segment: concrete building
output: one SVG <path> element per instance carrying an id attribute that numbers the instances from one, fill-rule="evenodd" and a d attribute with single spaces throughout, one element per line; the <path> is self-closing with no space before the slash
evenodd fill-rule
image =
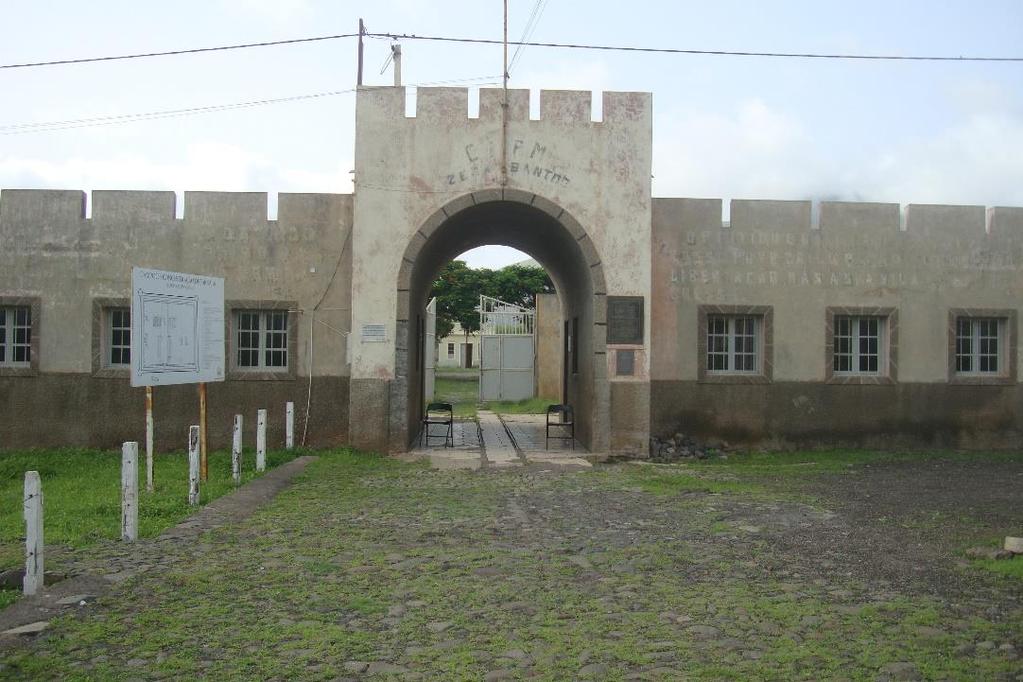
<path id="1" fill-rule="evenodd" d="M 456 322 L 450 334 L 440 339 L 437 344 L 437 354 L 436 367 L 441 368 L 466 368 L 479 367 L 479 335 L 476 331 L 466 334 L 460 325 Z"/>
<path id="2" fill-rule="evenodd" d="M 576 408 L 577 436 L 591 451 L 646 453 L 650 436 L 674 433 L 770 446 L 831 444 L 993 447 L 1016 445 L 1023 419 L 1018 378 L 1018 302 L 1023 291 L 1023 208 L 733 200 L 727 225 L 720 200 L 651 198 L 651 96 L 644 93 L 603 93 L 602 121 L 592 121 L 589 92 L 541 91 L 539 119 L 529 118 L 529 91 L 482 90 L 478 117 L 468 117 L 468 91 L 455 88 L 419 88 L 415 116 L 406 116 L 404 88 L 365 87 L 358 93 L 354 195 L 280 194 L 277 220 L 268 220 L 265 194 L 186 192 L 181 216 L 171 192 L 3 190 L 0 201 L 0 447 L 113 444 L 139 438 L 143 390 L 128 387 L 125 322 L 131 265 L 226 277 L 228 381 L 210 385 L 210 435 L 214 448 L 229 443 L 231 415 L 294 401 L 307 443 L 401 452 L 416 437 L 423 405 L 424 323 L 429 283 L 442 264 L 475 245 L 504 244 L 527 252 L 549 271 L 558 293 L 562 345 L 560 394 Z M 180 447 L 196 411 L 194 386 L 157 390 L 158 448 Z"/>

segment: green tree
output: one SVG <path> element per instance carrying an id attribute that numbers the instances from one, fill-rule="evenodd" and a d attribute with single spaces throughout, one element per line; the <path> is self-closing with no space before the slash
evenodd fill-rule
<path id="1" fill-rule="evenodd" d="M 485 289 L 483 293 L 506 302 L 528 308 L 534 307 L 536 294 L 543 293 L 554 293 L 555 289 L 551 280 L 543 268 L 520 265 L 510 265 L 496 271 L 491 271 L 484 285 Z"/>
<path id="2" fill-rule="evenodd" d="M 479 327 L 479 315 L 476 309 L 483 284 L 482 271 L 469 268 L 464 261 L 454 260 L 445 265 L 436 278 L 430 295 L 437 298 L 437 339 L 449 335 L 456 323 L 460 325 L 467 337 L 469 333 L 477 331 Z"/>
<path id="3" fill-rule="evenodd" d="M 469 268 L 464 261 L 454 260 L 445 265 L 436 278 L 430 295 L 437 297 L 437 324 L 436 331 L 438 340 L 450 334 L 456 323 L 460 325 L 467 337 L 479 329 L 478 297 L 482 294 L 528 308 L 534 306 L 535 295 L 539 293 L 553 293 L 555 289 L 548 275 L 542 268 L 518 265 L 513 265 L 497 270 Z"/>

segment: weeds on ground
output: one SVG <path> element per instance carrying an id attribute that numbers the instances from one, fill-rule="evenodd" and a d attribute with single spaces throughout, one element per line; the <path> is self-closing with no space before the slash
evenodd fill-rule
<path id="1" fill-rule="evenodd" d="M 65 449 L 6 452 L 0 459 L 0 570 L 20 566 L 24 559 L 23 483 L 25 471 L 38 470 L 42 482 L 44 505 L 44 534 L 47 545 L 86 546 L 103 539 L 115 539 L 120 536 L 121 510 L 120 490 L 121 452 L 69 448 Z M 195 510 L 187 504 L 188 480 L 188 457 L 184 452 L 156 454 L 154 458 L 154 492 L 145 491 L 145 463 L 143 454 L 139 468 L 139 537 L 152 537 L 185 518 Z M 200 486 L 200 503 L 205 504 L 235 489 L 231 474 L 231 457 L 229 452 L 209 452 L 209 479 Z M 267 452 L 267 469 L 276 467 L 303 453 L 299 450 Z M 245 450 L 242 459 L 242 484 L 258 476 L 254 469 L 255 451 Z"/>

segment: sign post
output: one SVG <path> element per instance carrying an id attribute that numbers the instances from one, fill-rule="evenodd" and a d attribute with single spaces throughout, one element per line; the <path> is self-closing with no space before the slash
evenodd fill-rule
<path id="1" fill-rule="evenodd" d="M 200 453 L 200 479 L 204 482 L 208 480 L 207 451 L 207 391 L 205 381 L 198 384 L 200 406 L 199 421 L 199 425 L 200 431 L 199 435 Z"/>
<path id="2" fill-rule="evenodd" d="M 147 386 L 147 424 L 151 417 L 151 386 L 197 383 L 199 387 L 199 441 L 201 456 L 200 476 L 203 481 L 207 480 L 207 399 L 206 382 L 225 380 L 224 297 L 224 278 L 132 267 L 131 352 L 132 365 L 131 386 Z"/>
<path id="3" fill-rule="evenodd" d="M 145 389 L 146 447 L 146 488 L 149 493 L 154 492 L 154 462 L 153 458 L 154 438 L 153 403 L 153 391 L 152 386 L 146 386 Z"/>

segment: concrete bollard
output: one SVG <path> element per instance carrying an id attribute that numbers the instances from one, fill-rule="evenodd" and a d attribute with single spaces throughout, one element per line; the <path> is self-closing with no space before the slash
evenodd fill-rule
<path id="1" fill-rule="evenodd" d="M 189 484 L 188 503 L 192 506 L 198 505 L 200 496 L 199 479 L 199 458 L 199 439 L 200 427 L 197 425 L 191 425 L 189 431 L 188 447 L 189 467 Z"/>
<path id="2" fill-rule="evenodd" d="M 286 449 L 293 449 L 294 445 L 294 403 L 290 401 L 286 403 L 286 440 L 285 445 Z"/>
<path id="3" fill-rule="evenodd" d="M 235 415 L 234 422 L 232 444 L 232 478 L 235 485 L 240 484 L 241 473 L 242 442 L 243 415 Z"/>
<path id="4" fill-rule="evenodd" d="M 267 409 L 259 409 L 257 412 L 257 436 L 256 471 L 261 472 L 265 471 L 266 465 L 266 439 Z"/>
<path id="5" fill-rule="evenodd" d="M 24 595 L 28 596 L 36 594 L 44 585 L 44 543 L 43 520 L 43 498 L 40 478 L 37 471 L 29 471 L 25 473 L 24 490 L 24 517 L 26 525 L 26 568 L 23 584 Z"/>
<path id="6" fill-rule="evenodd" d="M 121 539 L 127 541 L 132 542 L 138 539 L 138 442 L 125 442 L 122 446 L 121 496 L 122 502 Z"/>

